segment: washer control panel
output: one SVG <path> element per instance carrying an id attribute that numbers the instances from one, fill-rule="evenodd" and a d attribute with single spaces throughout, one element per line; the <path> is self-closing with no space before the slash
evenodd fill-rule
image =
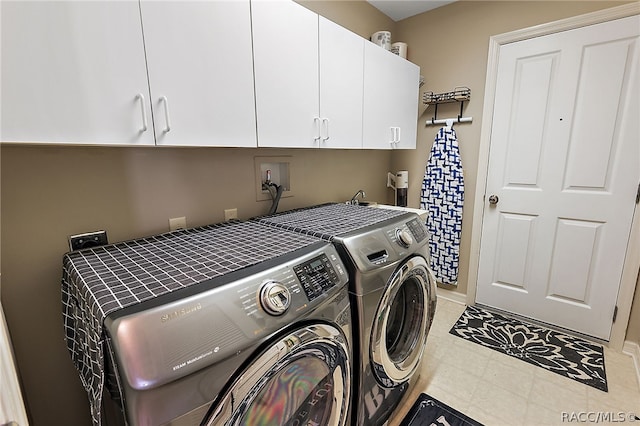
<path id="1" fill-rule="evenodd" d="M 295 315 L 312 308 L 315 304 L 320 303 L 323 297 L 333 293 L 348 283 L 348 273 L 336 250 L 329 242 L 322 246 L 307 253 L 261 273 L 250 276 L 235 283 L 236 292 L 242 309 L 248 318 L 268 318 L 272 320 L 279 316 L 279 320 L 284 321 L 291 315 Z M 229 310 L 234 307 L 229 304 Z"/>
<path id="2" fill-rule="evenodd" d="M 329 289 L 340 284 L 340 280 L 331 262 L 325 253 L 322 254 L 308 261 L 294 266 L 293 269 L 310 302 Z M 340 267 L 339 263 L 337 266 Z"/>

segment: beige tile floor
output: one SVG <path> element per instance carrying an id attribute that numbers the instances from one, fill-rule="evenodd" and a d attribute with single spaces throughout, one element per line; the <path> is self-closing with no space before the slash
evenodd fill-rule
<path id="1" fill-rule="evenodd" d="M 570 424 L 567 417 L 563 423 L 563 411 L 568 416 L 594 416 L 596 412 L 613 413 L 616 417 L 613 424 L 634 424 L 627 421 L 623 423 L 617 418 L 619 412 L 640 415 L 640 390 L 632 357 L 605 348 L 605 365 L 609 391 L 606 393 L 543 369 L 449 334 L 450 329 L 465 309 L 464 305 L 440 298 L 432 328 L 430 332 L 420 373 L 415 385 L 389 423 L 390 426 L 398 426 L 420 393 L 424 392 L 487 426 L 498 425 L 553 425 Z M 634 423 L 640 426 L 640 420 Z M 573 423 L 580 423 L 574 419 Z"/>

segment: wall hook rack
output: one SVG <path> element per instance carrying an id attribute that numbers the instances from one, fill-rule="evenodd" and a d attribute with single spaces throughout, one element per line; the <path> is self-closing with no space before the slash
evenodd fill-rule
<path id="1" fill-rule="evenodd" d="M 457 123 L 472 122 L 472 117 L 463 117 L 462 115 L 464 106 L 464 102 L 470 100 L 471 90 L 467 87 L 456 87 L 453 91 L 435 94 L 432 92 L 425 92 L 423 95 L 423 103 L 426 105 L 435 105 L 434 115 L 431 120 L 426 120 L 426 125 L 434 125 L 447 124 L 448 121 Z M 437 115 L 438 105 L 444 103 L 451 103 L 454 102 L 460 102 L 460 112 L 456 118 L 437 119 Z"/>

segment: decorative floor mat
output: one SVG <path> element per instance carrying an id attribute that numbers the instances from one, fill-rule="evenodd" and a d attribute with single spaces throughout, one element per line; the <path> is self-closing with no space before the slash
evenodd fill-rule
<path id="1" fill-rule="evenodd" d="M 416 401 L 409 412 L 403 420 L 400 426 L 423 426 L 430 425 L 469 426 L 483 426 L 482 424 L 474 420 L 454 409 L 429 396 L 429 395 L 422 393 Z"/>
<path id="2" fill-rule="evenodd" d="M 604 360 L 604 354 L 602 346 L 559 332 L 535 325 L 524 323 L 516 319 L 490 312 L 474 306 L 468 306 L 449 333 L 513 357 L 603 391 L 608 392 Z"/>

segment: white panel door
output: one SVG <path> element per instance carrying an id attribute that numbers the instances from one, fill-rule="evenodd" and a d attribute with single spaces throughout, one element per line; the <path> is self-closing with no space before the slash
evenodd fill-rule
<path id="1" fill-rule="evenodd" d="M 362 148 L 363 83 L 364 39 L 344 28 L 322 17 L 319 17 L 320 104 L 321 134 L 320 147 L 327 148 Z"/>
<path id="2" fill-rule="evenodd" d="M 419 67 L 412 63 L 370 42 L 365 42 L 363 144 L 363 148 L 382 149 L 398 148 L 403 149 L 412 149 L 416 147 L 419 85 Z"/>
<path id="3" fill-rule="evenodd" d="M 640 18 L 636 16 L 501 46 L 498 68 L 477 287 L 477 302 L 606 340 L 609 338 L 640 177 L 639 86 L 639 40 Z M 489 204 L 489 195 L 498 196 L 497 204 Z"/>
<path id="4" fill-rule="evenodd" d="M 17 1 L 1 1 L 1 75 L 2 95 L 0 140 L 7 142 L 38 142 L 96 144 L 154 144 L 139 6 L 137 1 L 100 2 L 67 1 L 43 2 Z"/>
<path id="5" fill-rule="evenodd" d="M 293 1 L 271 0 L 253 0 L 252 5 L 252 17 L 254 52 L 256 109 L 258 140 L 259 147 L 318 147 L 320 139 L 319 96 L 318 15 Z"/>
<path id="6" fill-rule="evenodd" d="M 158 145 L 175 145 L 256 147 L 256 141 L 250 11 L 249 0 L 223 1 L 150 1 L 143 0 L 141 4 L 156 140 Z"/>

